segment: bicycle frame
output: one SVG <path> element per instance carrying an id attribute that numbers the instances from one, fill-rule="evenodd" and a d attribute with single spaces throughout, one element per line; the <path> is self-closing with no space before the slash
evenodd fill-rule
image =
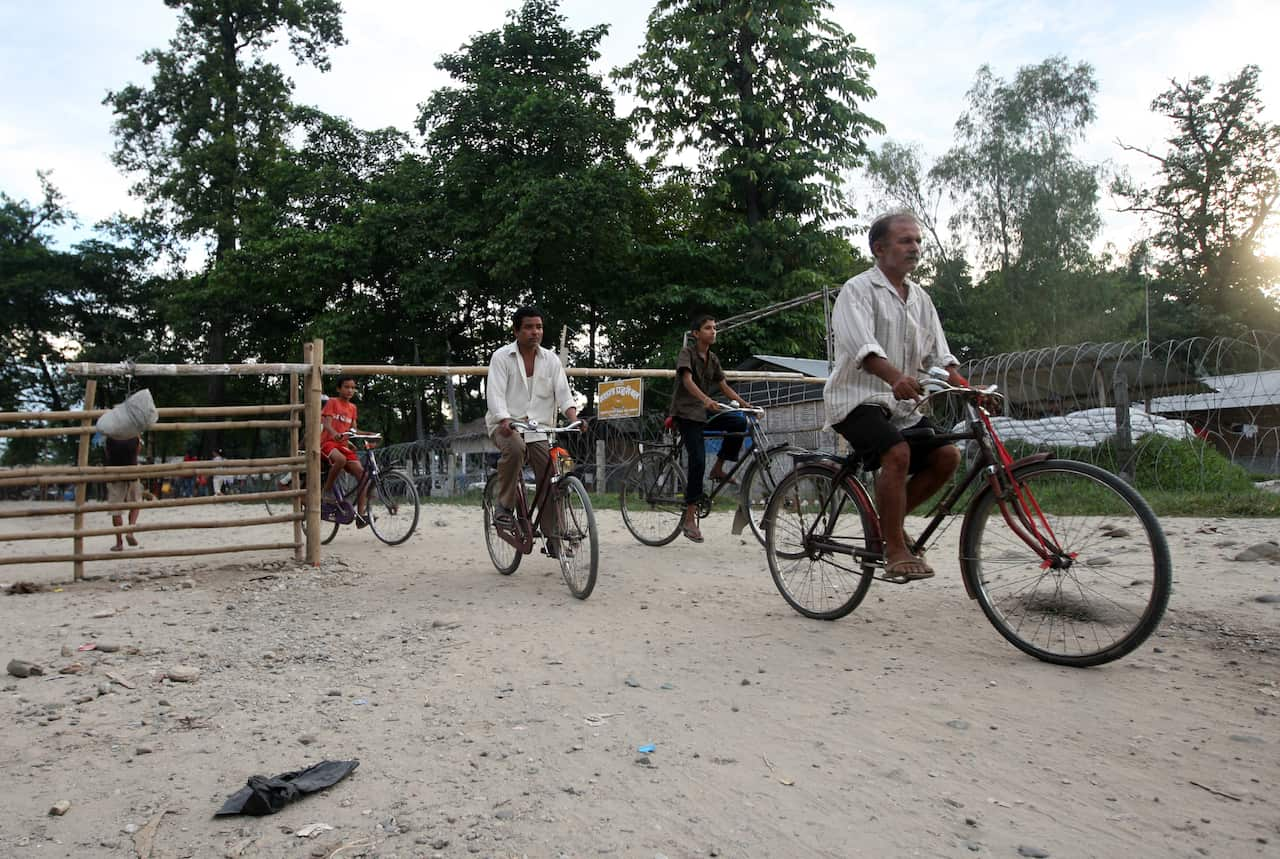
<path id="1" fill-rule="evenodd" d="M 765 456 L 771 449 L 756 416 L 744 410 L 732 409 L 726 411 L 741 411 L 748 420 L 748 428 L 746 432 L 720 432 L 718 437 L 723 438 L 737 437 L 750 439 L 751 444 L 748 457 L 744 457 L 733 463 L 726 475 L 728 479 L 714 484 L 710 492 L 705 493 L 704 501 L 708 510 L 716 497 L 724 488 L 739 470 L 745 468 L 749 460 L 759 463 L 763 467 L 766 461 Z M 673 439 L 670 443 L 661 445 L 668 448 L 671 457 L 679 463 L 679 458 L 682 451 L 682 445 L 679 439 Z"/>
<path id="2" fill-rule="evenodd" d="M 351 437 L 353 441 L 359 441 L 361 445 L 356 454 L 368 454 L 362 458 L 363 472 L 361 477 L 349 492 L 338 491 L 338 497 L 335 501 L 321 500 L 321 520 L 330 521 L 343 525 L 348 525 L 354 522 L 357 512 L 354 504 L 350 499 L 359 499 L 361 493 L 381 474 L 376 457 L 369 447 L 365 436 L 356 435 Z M 334 467 L 328 463 L 329 468 Z"/>
<path id="3" fill-rule="evenodd" d="M 559 467 L 560 459 L 568 457 L 568 451 L 563 447 L 551 445 L 547 463 L 541 480 L 534 480 L 537 486 L 532 504 L 528 504 L 523 478 L 518 481 L 517 502 L 513 525 L 507 526 L 494 522 L 495 530 L 501 538 L 525 555 L 531 554 L 534 546 L 535 534 L 541 531 L 542 521 L 548 507 L 547 502 L 555 485 L 560 481 Z M 564 430 L 539 428 L 535 431 L 554 436 L 555 432 Z"/>
<path id="4" fill-rule="evenodd" d="M 1052 530 L 1031 493 L 1016 480 L 1013 473 L 1020 465 L 1050 459 L 1051 453 L 1040 453 L 1015 460 L 1008 454 L 993 426 L 979 395 L 965 403 L 968 427 L 965 431 L 948 433 L 929 433 L 930 437 L 939 442 L 977 441 L 979 454 L 963 478 L 948 491 L 933 509 L 929 523 L 909 549 L 918 554 L 973 484 L 984 477 L 995 494 L 1003 518 L 1014 534 L 1042 559 L 1042 568 L 1063 568 L 1075 560 L 1076 553 L 1064 553 L 1058 545 Z M 804 544 L 811 553 L 828 553 L 848 555 L 865 564 L 884 565 L 885 557 L 880 523 L 872 498 L 855 474 L 855 464 L 847 458 L 836 470 L 831 490 L 824 500 L 804 538 Z M 832 538 L 832 529 L 842 510 L 827 518 L 826 531 L 820 535 L 814 531 L 831 506 L 837 490 L 842 484 L 853 491 L 858 503 L 874 515 L 867 529 L 867 548 L 851 546 Z M 804 458 L 810 461 L 831 459 L 819 453 Z M 903 435 L 910 438 L 913 433 L 908 429 Z"/>

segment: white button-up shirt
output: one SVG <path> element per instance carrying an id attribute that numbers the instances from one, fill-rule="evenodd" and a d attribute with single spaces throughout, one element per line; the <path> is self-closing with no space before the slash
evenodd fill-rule
<path id="1" fill-rule="evenodd" d="M 832 320 L 834 363 L 823 390 L 828 426 L 838 423 L 856 407 L 866 403 L 877 403 L 889 409 L 891 423 L 900 428 L 911 426 L 921 418 L 914 400 L 896 401 L 890 385 L 862 366 L 869 355 L 881 355 L 904 373 L 915 374 L 934 366 L 945 368 L 959 363 L 950 351 L 935 308 L 928 294 L 915 282 L 907 279 L 907 300 L 903 301 L 897 290 L 877 266 L 845 282 L 834 305 Z"/>
<path id="2" fill-rule="evenodd" d="M 518 345 L 514 342 L 497 350 L 491 358 L 486 385 L 487 412 L 485 418 L 487 434 L 491 435 L 503 419 L 531 420 L 545 426 L 554 426 L 558 412 L 562 413 L 576 404 L 562 365 L 555 352 L 539 346 L 534 361 L 533 376 L 526 376 L 523 358 L 519 354 Z M 546 436 L 541 434 L 527 434 L 526 441 L 545 440 Z"/>

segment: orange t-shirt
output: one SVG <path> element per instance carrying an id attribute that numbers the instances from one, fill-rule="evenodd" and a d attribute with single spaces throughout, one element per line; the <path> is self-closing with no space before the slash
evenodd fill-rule
<path id="1" fill-rule="evenodd" d="M 330 417 L 330 425 L 335 433 L 343 433 L 350 430 L 356 425 L 357 415 L 357 406 L 339 397 L 332 397 L 326 403 L 322 411 L 322 417 Z M 342 439 L 340 443 L 346 446 L 350 446 L 347 439 Z M 338 441 L 330 436 L 329 440 Z"/>

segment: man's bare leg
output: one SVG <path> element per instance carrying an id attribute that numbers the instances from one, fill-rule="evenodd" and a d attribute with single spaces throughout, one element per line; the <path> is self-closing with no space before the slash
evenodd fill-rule
<path id="1" fill-rule="evenodd" d="M 879 472 L 875 481 L 876 499 L 884 538 L 887 567 L 911 561 L 920 562 L 906 548 L 903 525 L 907 508 L 907 475 L 910 462 L 910 449 L 906 442 L 899 442 L 882 455 Z"/>
<path id="2" fill-rule="evenodd" d="M 330 468 L 322 490 L 322 494 L 332 496 L 333 487 L 339 475 L 344 469 L 347 461 L 345 456 L 339 450 L 331 450 L 329 457 Z"/>
<path id="3" fill-rule="evenodd" d="M 927 467 L 916 474 L 911 476 L 906 485 L 906 513 L 910 513 L 930 498 L 949 481 L 960 463 L 960 452 L 953 444 L 934 449 L 930 454 Z"/>

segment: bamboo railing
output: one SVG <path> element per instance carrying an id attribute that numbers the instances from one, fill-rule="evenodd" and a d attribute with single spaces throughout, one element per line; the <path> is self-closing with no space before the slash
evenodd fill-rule
<path id="1" fill-rule="evenodd" d="M 200 364 L 72 363 L 65 366 L 70 375 L 86 377 L 83 410 L 0 413 L 0 438 L 79 437 L 76 464 L 0 470 L 0 488 L 17 485 L 75 485 L 74 502 L 13 509 L 0 506 L 0 520 L 19 520 L 44 516 L 73 516 L 71 529 L 0 534 L 0 542 L 73 539 L 73 549 L 69 554 L 0 556 L 0 565 L 71 561 L 75 579 L 83 579 L 85 562 L 142 558 L 198 556 L 232 552 L 292 549 L 296 558 L 314 565 L 320 561 L 320 465 L 318 457 L 291 456 L 268 458 L 164 463 L 121 467 L 89 466 L 89 446 L 95 422 L 107 410 L 95 407 L 96 377 L 128 377 L 288 376 L 290 396 L 288 404 L 174 407 L 159 408 L 160 419 L 147 432 L 195 432 L 230 429 L 276 429 L 288 432 L 288 451 L 320 449 L 320 407 L 323 377 L 342 374 L 424 377 L 486 376 L 487 366 L 447 366 L 324 364 L 323 340 L 305 343 L 302 362 L 204 365 Z M 265 472 L 290 472 L 296 488 L 305 472 L 305 489 L 262 492 L 237 495 L 111 503 L 88 502 L 86 488 L 89 483 L 147 478 L 240 475 Z M 286 542 L 101 553 L 85 550 L 84 539 L 133 532 L 246 527 L 277 523 L 293 523 L 293 542 Z M 285 515 L 224 518 L 199 522 L 155 523 L 94 528 L 84 525 L 88 514 L 269 500 L 291 501 L 291 511 Z M 638 368 L 565 368 L 568 376 L 583 378 L 675 378 L 675 370 Z M 737 381 L 785 381 L 820 385 L 826 379 L 785 372 L 726 371 L 726 378 Z M 13 424 L 71 422 L 66 426 L 8 426 Z"/>
<path id="2" fill-rule="evenodd" d="M 0 520 L 25 521 L 35 517 L 71 516 L 71 527 L 45 530 L 0 531 L 0 543 L 71 539 L 70 553 L 0 555 L 0 566 L 71 562 L 75 581 L 84 578 L 85 562 L 171 557 L 188 557 L 243 552 L 291 550 L 296 559 L 319 564 L 319 540 L 311 536 L 319 533 L 319 459 L 298 454 L 304 424 L 308 434 L 307 450 L 318 450 L 322 343 L 306 344 L 303 363 L 274 365 L 101 365 L 112 369 L 87 375 L 119 375 L 122 366 L 141 376 L 278 375 L 282 371 L 289 376 L 290 396 L 288 404 L 171 407 L 158 409 L 160 419 L 146 432 L 182 432 L 239 429 L 277 429 L 287 431 L 289 456 L 246 459 L 188 461 L 107 467 L 89 465 L 90 439 L 96 431 L 95 421 L 108 410 L 95 407 L 97 380 L 86 379 L 83 410 L 0 413 L 0 438 L 79 437 L 76 463 L 0 469 L 0 488 L 19 486 L 74 485 L 73 503 L 38 503 L 33 506 L 0 506 Z M 166 498 L 136 502 L 88 502 L 86 489 L 89 483 L 161 478 L 230 476 L 288 471 L 295 476 L 290 486 L 302 486 L 301 474 L 307 474 L 307 488 L 188 498 Z M 236 540 L 214 547 L 183 546 L 122 552 L 86 550 L 85 538 L 185 530 L 236 529 L 280 523 L 293 524 L 292 541 L 250 543 Z M 156 521 L 98 527 L 86 526 L 86 515 L 265 501 L 289 502 L 292 509 L 279 515 L 237 515 L 201 520 Z M 75 376 L 100 365 L 72 365 L 69 369 Z M 31 423 L 68 422 L 66 426 L 12 426 Z M 306 383 L 305 402 L 298 392 L 302 379 Z M 313 518 L 304 534 L 303 517 Z"/>

